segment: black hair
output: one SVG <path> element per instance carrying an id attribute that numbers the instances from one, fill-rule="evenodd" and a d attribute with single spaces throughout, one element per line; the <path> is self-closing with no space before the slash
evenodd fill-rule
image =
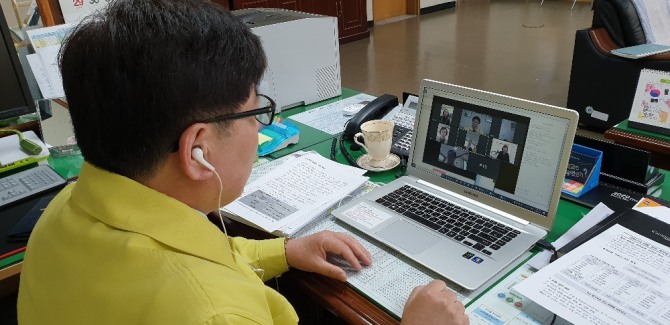
<path id="1" fill-rule="evenodd" d="M 452 164 L 453 164 L 456 158 L 456 153 L 455 151 L 450 149 L 447 153 L 447 163 Z"/>
<path id="2" fill-rule="evenodd" d="M 472 119 L 472 121 L 476 120 L 480 123 L 481 123 L 481 119 L 477 116 L 474 116 Z"/>
<path id="3" fill-rule="evenodd" d="M 236 111 L 248 100 L 250 92 L 260 81 L 266 67 L 266 58 L 259 38 L 252 33 L 247 26 L 222 7 L 206 0 L 118 0 L 110 2 L 106 9 L 83 20 L 65 40 L 59 55 L 63 84 L 77 141 L 85 159 L 97 167 L 135 179 L 151 176 L 169 154 L 169 149 L 187 127 L 195 121 Z M 226 123 L 219 123 L 225 129 Z"/>

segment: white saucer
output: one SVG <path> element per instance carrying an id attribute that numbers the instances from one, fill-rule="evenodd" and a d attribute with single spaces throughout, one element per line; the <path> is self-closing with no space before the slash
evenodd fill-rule
<path id="1" fill-rule="evenodd" d="M 374 166 L 370 164 L 371 162 L 371 158 L 367 153 L 357 159 L 357 164 L 362 168 L 371 171 L 386 171 L 394 168 L 399 165 L 400 159 L 396 154 L 390 153 L 386 158 L 386 159 L 379 164 Z"/>

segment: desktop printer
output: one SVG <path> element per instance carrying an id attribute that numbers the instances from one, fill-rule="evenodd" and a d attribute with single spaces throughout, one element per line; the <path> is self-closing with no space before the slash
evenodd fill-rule
<path id="1" fill-rule="evenodd" d="M 341 81 L 337 18 L 282 9 L 264 8 L 233 10 L 232 13 L 244 22 L 261 40 L 268 62 L 268 67 L 258 88 L 259 93 L 265 94 L 275 100 L 278 108 L 283 109 L 304 105 L 341 95 Z"/>

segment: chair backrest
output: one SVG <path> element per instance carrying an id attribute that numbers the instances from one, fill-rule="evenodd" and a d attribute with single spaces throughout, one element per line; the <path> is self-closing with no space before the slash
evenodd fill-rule
<path id="1" fill-rule="evenodd" d="M 647 42 L 644 31 L 639 18 L 636 8 L 631 0 L 595 0 L 593 6 L 594 11 L 592 25 L 593 28 L 605 28 L 611 37 L 620 47 L 624 47 L 642 44 Z"/>

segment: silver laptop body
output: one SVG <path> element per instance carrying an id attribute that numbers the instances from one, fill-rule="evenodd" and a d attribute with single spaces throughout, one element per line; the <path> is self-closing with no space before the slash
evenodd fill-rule
<path id="1" fill-rule="evenodd" d="M 423 79 L 406 175 L 332 211 L 337 218 L 467 289 L 477 288 L 530 248 L 550 230 L 554 221 L 578 119 L 576 111 L 430 80 Z M 398 198 L 401 191 L 405 192 L 403 200 Z M 447 128 L 449 134 L 444 137 L 443 128 Z M 417 190 L 432 194 L 436 199 Z M 450 202 L 449 207 L 442 200 Z"/>

